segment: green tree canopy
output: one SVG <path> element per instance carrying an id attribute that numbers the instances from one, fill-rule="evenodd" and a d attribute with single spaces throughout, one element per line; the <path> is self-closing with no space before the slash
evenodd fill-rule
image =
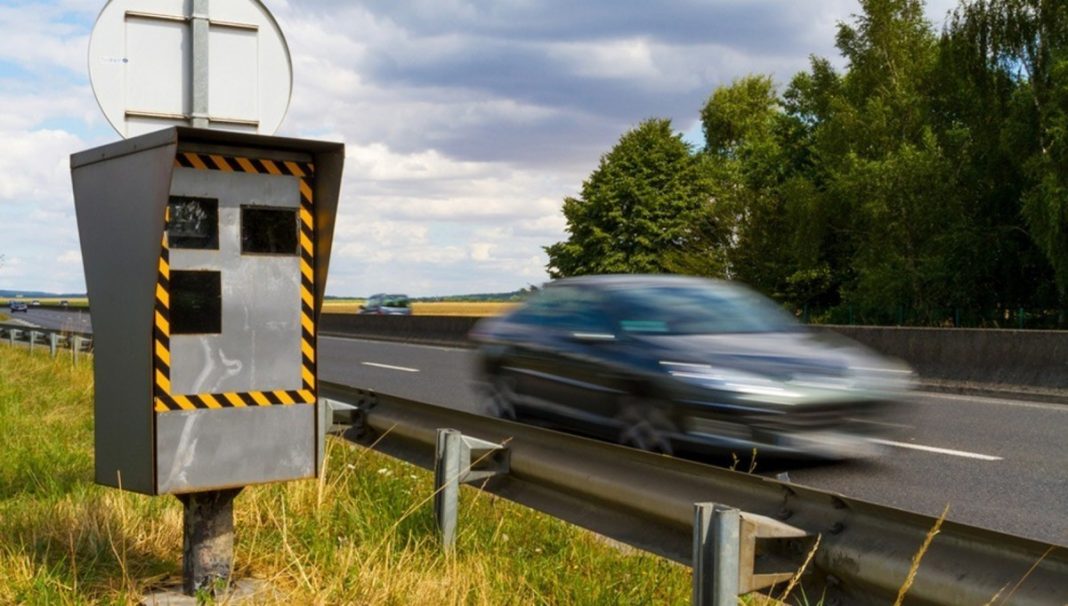
<path id="1" fill-rule="evenodd" d="M 709 180 L 699 160 L 679 134 L 672 131 L 670 120 L 650 119 L 623 135 L 615 147 L 601 158 L 599 166 L 583 184 L 579 198 L 566 198 L 563 209 L 570 238 L 545 248 L 549 258 L 548 269 L 553 278 L 588 274 L 611 273 L 657 273 L 671 271 L 667 260 L 671 252 L 686 247 L 689 241 L 701 237 L 700 232 L 708 225 L 707 211 L 710 194 Z"/>

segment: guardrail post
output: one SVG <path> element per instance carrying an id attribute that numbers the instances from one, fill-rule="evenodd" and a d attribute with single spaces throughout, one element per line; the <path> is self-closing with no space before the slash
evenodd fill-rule
<path id="1" fill-rule="evenodd" d="M 9 340 L 11 345 L 14 346 L 17 336 L 18 330 L 14 329 L 9 329 Z"/>
<path id="2" fill-rule="evenodd" d="M 434 507 L 435 519 L 440 532 L 443 547 L 447 550 L 454 549 L 457 518 L 462 433 L 451 429 L 439 429 L 437 435 L 435 461 L 435 492 Z"/>
<path id="3" fill-rule="evenodd" d="M 692 605 L 697 606 L 733 606 L 737 604 L 739 589 L 740 514 L 739 510 L 710 503 L 695 503 L 694 508 L 693 565 L 693 582 Z"/>
<path id="4" fill-rule="evenodd" d="M 72 360 L 75 365 L 78 360 L 78 351 L 80 344 L 80 338 L 76 335 L 72 335 L 70 338 L 72 354 Z"/>
<path id="5" fill-rule="evenodd" d="M 58 335 L 55 333 L 50 333 L 49 338 L 50 351 L 50 355 L 53 359 L 57 357 L 58 341 Z"/>
<path id="6" fill-rule="evenodd" d="M 454 549 L 457 524 L 459 484 L 487 479 L 497 475 L 508 473 L 509 467 L 508 449 L 502 445 L 463 435 L 459 430 L 438 428 L 435 455 L 435 492 L 434 507 L 435 519 L 440 532 L 444 549 L 450 551 Z"/>
<path id="7" fill-rule="evenodd" d="M 28 332 L 29 336 L 29 350 L 31 353 L 33 352 L 37 334 L 37 332 L 32 330 Z"/>

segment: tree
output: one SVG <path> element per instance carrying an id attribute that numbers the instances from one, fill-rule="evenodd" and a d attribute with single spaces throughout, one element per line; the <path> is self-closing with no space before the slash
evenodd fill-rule
<path id="1" fill-rule="evenodd" d="M 781 186 L 790 168 L 778 132 L 782 118 L 780 102 L 771 78 L 763 75 L 751 76 L 736 80 L 730 85 L 716 89 L 701 110 L 701 119 L 706 142 L 704 152 L 713 184 L 715 202 L 711 210 L 721 231 L 729 235 L 723 245 L 727 274 L 769 294 L 782 296 L 788 275 L 796 263 L 788 240 L 784 242 L 783 235 L 790 232 Z"/>
<path id="2" fill-rule="evenodd" d="M 835 245 L 840 255 L 833 259 L 834 279 L 845 302 L 858 303 L 874 311 L 908 305 L 926 320 L 936 321 L 940 308 L 951 307 L 960 293 L 972 293 L 978 288 L 973 272 L 968 271 L 968 251 L 975 249 L 973 221 L 959 192 L 959 173 L 948 159 L 937 134 L 942 128 L 932 110 L 931 91 L 939 86 L 934 77 L 939 46 L 919 0 L 861 0 L 862 11 L 852 24 L 840 24 L 836 42 L 849 67 L 831 96 L 826 117 L 817 126 L 813 135 L 814 154 L 822 171 L 824 216 L 838 216 L 834 238 L 844 240 Z"/>
<path id="3" fill-rule="evenodd" d="M 708 243 L 707 233 L 713 229 L 707 220 L 711 187 L 700 160 L 678 133 L 673 132 L 669 119 L 650 119 L 623 135 L 614 148 L 602 157 L 598 167 L 583 184 L 579 198 L 565 198 L 563 210 L 567 223 L 568 239 L 545 248 L 549 258 L 548 271 L 552 278 L 589 274 L 612 273 L 663 273 L 672 271 L 671 259 L 673 251 L 688 250 L 694 242 Z"/>
<path id="4" fill-rule="evenodd" d="M 946 118 L 959 125 L 967 154 L 961 163 L 969 173 L 967 183 L 982 186 L 976 191 L 988 229 L 984 256 L 1000 260 L 993 283 L 1003 283 L 997 300 L 1002 306 L 1023 305 L 1026 300 L 1037 306 L 1068 305 L 1068 6 L 1057 0 L 981 0 L 958 7 L 942 38 L 943 72 L 948 85 L 939 97 Z"/>

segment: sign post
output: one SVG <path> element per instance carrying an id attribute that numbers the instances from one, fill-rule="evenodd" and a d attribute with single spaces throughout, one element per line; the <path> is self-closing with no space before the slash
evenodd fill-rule
<path id="1" fill-rule="evenodd" d="M 317 328 L 325 287 L 344 156 L 343 144 L 272 137 L 288 106 L 291 80 L 289 54 L 278 26 L 259 1 L 111 0 L 100 15 L 90 43 L 90 68 L 94 90 L 107 118 L 126 140 L 74 154 L 71 165 L 81 247 L 95 333 L 95 462 L 97 483 L 144 494 L 177 496 L 184 506 L 183 591 L 187 596 L 231 581 L 234 542 L 233 501 L 245 485 L 319 477 L 323 458 L 324 435 L 317 386 Z"/>

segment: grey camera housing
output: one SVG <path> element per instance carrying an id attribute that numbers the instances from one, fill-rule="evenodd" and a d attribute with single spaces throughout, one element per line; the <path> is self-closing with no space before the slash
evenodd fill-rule
<path id="1" fill-rule="evenodd" d="M 96 482 L 145 494 L 180 494 L 319 476 L 326 409 L 317 402 L 317 329 L 326 281 L 344 158 L 343 144 L 176 127 L 74 154 L 71 163 L 77 217 L 94 331 Z"/>

